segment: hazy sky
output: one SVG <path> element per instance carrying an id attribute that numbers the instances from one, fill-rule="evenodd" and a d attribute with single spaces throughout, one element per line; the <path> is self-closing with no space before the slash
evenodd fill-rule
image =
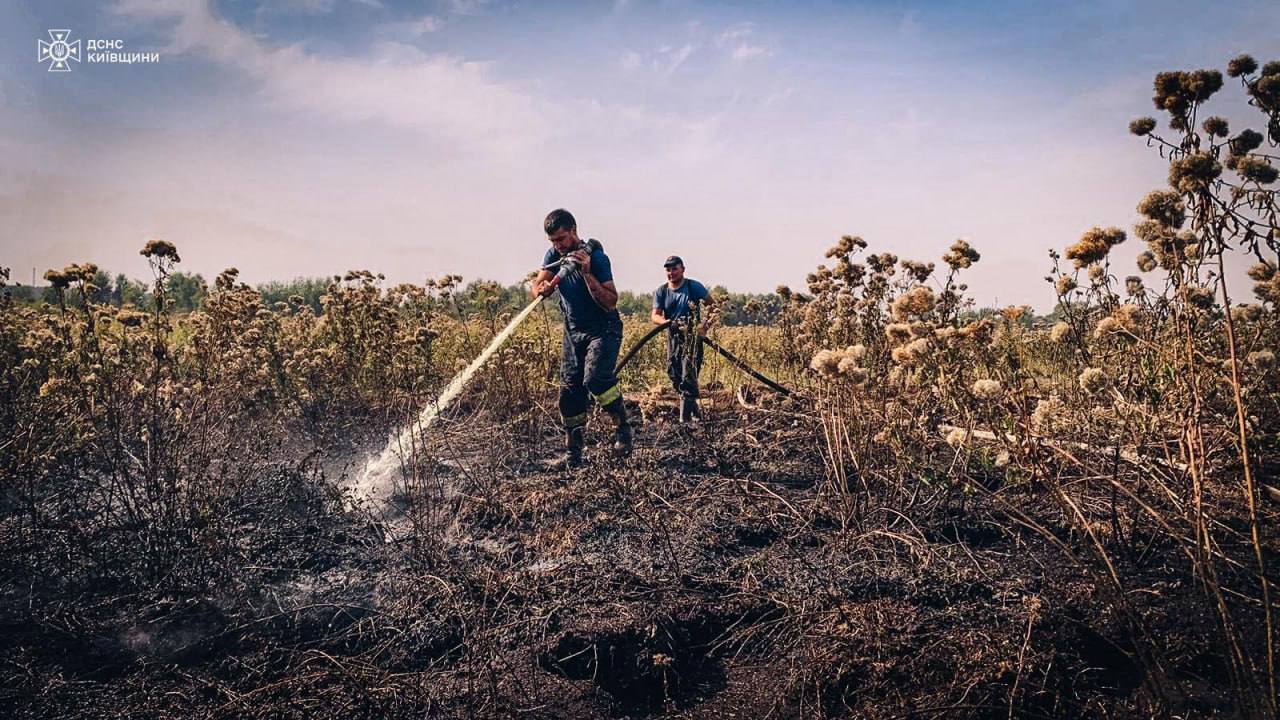
<path id="1" fill-rule="evenodd" d="M 1137 200 L 1165 180 L 1165 162 L 1125 130 L 1132 116 L 1151 114 L 1151 78 L 1157 70 L 1219 67 L 1244 50 L 1263 60 L 1280 58 L 1280 2 L 936 2 L 509 2 L 490 0 L 0 0 L 0 265 L 13 267 L 16 280 L 79 260 L 145 277 L 141 246 L 155 236 L 177 244 L 186 270 L 211 275 L 232 265 L 250 282 L 369 269 L 413 283 L 448 272 L 514 283 L 538 263 L 546 246 L 540 220 L 555 206 L 574 211 L 583 235 L 602 239 L 623 289 L 648 290 L 662 282 L 662 258 L 680 253 L 694 278 L 748 292 L 798 285 L 840 234 L 862 234 L 874 249 L 935 261 L 955 237 L 967 237 L 984 255 L 968 278 L 979 302 L 1050 304 L 1047 250 L 1071 243 L 1092 224 L 1132 226 Z M 127 51 L 160 52 L 160 63 L 144 65 L 75 64 L 69 73 L 50 73 L 37 59 L 37 42 L 50 28 L 70 28 L 73 39 L 121 39 Z M 1259 127 L 1232 81 L 1209 108 Z M 1141 247 L 1133 238 L 1117 249 L 1122 276 Z"/>

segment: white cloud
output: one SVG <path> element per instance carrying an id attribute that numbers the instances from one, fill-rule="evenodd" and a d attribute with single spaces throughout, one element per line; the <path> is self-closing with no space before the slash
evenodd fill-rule
<path id="1" fill-rule="evenodd" d="M 694 52 L 696 48 L 693 44 L 686 44 L 677 49 L 666 47 L 659 50 L 659 58 L 655 61 L 661 73 L 669 76 L 682 66 Z"/>
<path id="2" fill-rule="evenodd" d="M 176 22 L 167 53 L 199 55 L 261 81 L 263 99 L 300 110 L 346 121 L 379 121 L 392 126 L 425 131 L 450 141 L 508 154 L 543 141 L 550 129 L 536 99 L 489 79 L 484 65 L 443 55 L 428 55 L 411 46 L 393 41 L 380 44 L 371 58 L 323 58 L 296 46 L 270 47 L 237 26 L 215 16 L 203 0 L 121 0 L 114 9 L 120 14 L 134 18 Z"/>
<path id="3" fill-rule="evenodd" d="M 441 19 L 432 15 L 426 15 L 416 19 L 400 22 L 392 23 L 391 28 L 413 38 L 419 38 L 427 34 L 436 32 L 444 25 Z"/>
<path id="4" fill-rule="evenodd" d="M 762 46 L 755 46 L 743 43 L 735 47 L 731 54 L 732 58 L 737 61 L 745 61 L 757 58 L 764 58 L 772 55 L 772 51 Z"/>
<path id="5" fill-rule="evenodd" d="M 335 9 L 337 4 L 336 0 L 269 0 L 259 6 L 258 12 L 265 14 L 306 14 L 315 15 L 331 13 Z"/>
<path id="6" fill-rule="evenodd" d="M 728 50 L 730 56 L 734 61 L 743 62 L 755 59 L 771 57 L 773 53 L 772 49 L 762 45 L 751 43 L 755 33 L 755 24 L 750 22 L 736 24 L 727 28 L 718 35 L 716 39 L 717 47 Z"/>
<path id="7" fill-rule="evenodd" d="M 488 5 L 490 0 L 449 0 L 449 6 L 454 14 L 463 15 L 477 15 L 482 13 Z"/>

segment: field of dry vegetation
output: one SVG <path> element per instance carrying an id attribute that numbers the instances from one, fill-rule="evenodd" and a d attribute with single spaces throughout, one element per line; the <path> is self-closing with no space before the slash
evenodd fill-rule
<path id="1" fill-rule="evenodd" d="M 439 422 L 413 438 L 390 496 L 373 500 L 351 490 L 365 465 L 507 322 L 504 307 L 463 315 L 454 301 L 461 277 L 391 287 L 362 270 L 332 280 L 317 314 L 301 297 L 271 304 L 228 269 L 194 313 L 173 312 L 165 296 L 180 250 L 164 240 L 144 247 L 155 276 L 149 308 L 93 302 L 94 265 L 48 272 L 58 302 L 35 307 L 0 295 L 0 713 L 21 717 L 706 717 L 1035 718 L 1277 717 L 1280 418 L 1280 243 L 1274 147 L 1280 143 L 1280 65 L 1239 57 L 1219 71 L 1160 73 L 1153 98 L 1165 121 L 1135 119 L 1130 131 L 1169 161 L 1168 185 L 1134 201 L 1143 219 L 1133 229 L 1095 228 L 1049 258 L 1046 292 L 1058 296 L 1054 325 L 1032 324 L 1023 307 L 979 317 L 965 296 L 964 272 L 982 256 L 959 240 L 935 261 L 901 259 L 852 236 L 839 239 L 802 289 L 777 288 L 781 311 L 770 324 L 717 329 L 713 338 L 796 393 L 776 396 L 717 360 L 704 369 L 706 422 L 679 426 L 656 341 L 622 375 L 629 403 L 642 419 L 636 453 L 624 462 L 606 452 L 608 422 L 594 421 L 588 467 L 565 474 L 546 469 L 561 446 L 555 404 L 560 327 L 546 312 L 536 312 Z M 1264 130 L 1236 129 L 1205 110 L 1211 95 L 1234 83 Z M 1249 285 L 1233 286 L 1223 256 L 1250 255 Z M 625 349 L 649 328 L 629 321 Z"/>

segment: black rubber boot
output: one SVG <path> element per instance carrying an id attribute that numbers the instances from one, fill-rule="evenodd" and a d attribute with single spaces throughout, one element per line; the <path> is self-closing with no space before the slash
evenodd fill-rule
<path id="1" fill-rule="evenodd" d="M 634 447 L 634 431 L 629 421 L 623 400 L 619 399 L 602 409 L 614 418 L 617 424 L 616 439 L 614 446 L 614 450 L 624 455 L 629 455 Z"/>
<path id="2" fill-rule="evenodd" d="M 695 421 L 700 421 L 702 418 L 698 405 L 697 398 L 687 397 L 683 397 L 681 404 L 679 418 L 679 423 L 685 423 Z"/>
<path id="3" fill-rule="evenodd" d="M 583 463 L 583 451 L 585 444 L 585 435 L 583 426 L 566 431 L 566 453 L 554 462 L 553 469 L 566 470 L 580 467 Z"/>

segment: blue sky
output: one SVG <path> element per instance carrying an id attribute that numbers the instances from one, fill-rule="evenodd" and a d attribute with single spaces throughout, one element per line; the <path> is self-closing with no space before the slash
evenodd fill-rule
<path id="1" fill-rule="evenodd" d="M 1248 0 L 1211 10 L 1201 3 L 1141 2 L 613 2 L 577 3 L 458 0 L 123 0 L 108 2 L 9 0 L 0 10 L 0 261 L 18 276 L 80 260 L 142 276 L 138 250 L 149 237 L 164 237 L 180 246 L 184 269 L 210 275 L 233 265 L 251 282 L 366 268 L 414 283 L 449 272 L 513 283 L 537 263 L 545 246 L 539 223 L 549 209 L 565 205 L 577 214 L 583 233 L 604 240 L 622 288 L 646 291 L 662 282 L 661 259 L 674 252 L 686 257 L 691 276 L 738 290 L 766 291 L 781 283 L 797 285 L 839 235 L 851 232 L 903 257 L 935 260 L 956 237 L 967 237 L 984 255 L 968 279 L 979 302 L 1049 304 L 1046 251 L 1071 243 L 1092 224 L 1131 226 L 1139 197 L 1165 180 L 1164 162 L 1125 131 L 1128 120 L 1150 110 L 1150 80 L 1157 70 L 1218 67 L 1243 50 L 1269 60 L 1280 55 L 1280 3 Z M 70 28 L 75 38 L 121 38 L 129 50 L 161 53 L 155 65 L 77 64 L 70 73 L 48 73 L 35 57 L 35 43 L 50 28 Z M 1231 83 L 1210 106 L 1215 112 L 1257 127 Z M 1140 249 L 1132 240 L 1117 249 L 1121 276 Z"/>

